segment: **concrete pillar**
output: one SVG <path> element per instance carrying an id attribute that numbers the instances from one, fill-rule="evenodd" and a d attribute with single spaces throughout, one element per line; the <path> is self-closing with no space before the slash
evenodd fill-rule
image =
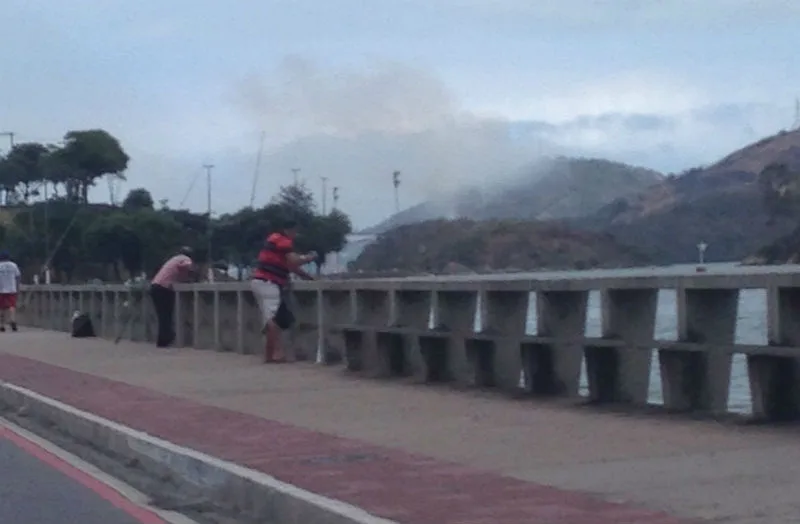
<path id="1" fill-rule="evenodd" d="M 321 363 L 332 364 L 345 359 L 346 351 L 346 338 L 351 335 L 346 334 L 345 328 L 354 324 L 355 320 L 356 299 L 354 290 L 322 290 L 322 307 L 320 312 L 321 318 L 321 359 Z"/>
<path id="2" fill-rule="evenodd" d="M 652 345 L 655 327 L 658 293 L 658 289 L 611 289 L 603 291 L 601 296 L 602 310 L 602 338 L 621 341 L 624 345 L 617 347 L 595 347 L 586 349 L 586 360 L 590 399 L 597 402 L 620 402 L 645 406 L 648 396 Z"/>
<path id="3" fill-rule="evenodd" d="M 235 294 L 235 352 L 240 354 L 244 353 L 245 341 L 244 328 L 245 330 L 245 292 L 242 290 L 238 290 Z"/>
<path id="4" fill-rule="evenodd" d="M 475 384 L 475 374 L 469 359 L 467 349 L 467 340 L 473 337 L 478 300 L 478 293 L 474 291 L 436 291 L 434 314 L 434 330 L 442 334 L 427 336 L 420 340 L 423 367 L 420 378 L 428 381 L 453 379 L 457 384 L 470 385 Z"/>
<path id="5" fill-rule="evenodd" d="M 184 347 L 186 344 L 186 332 L 185 328 L 187 315 L 186 302 L 189 292 L 180 290 L 176 290 L 174 317 L 175 339 L 175 347 Z"/>
<path id="6" fill-rule="evenodd" d="M 550 355 L 553 367 L 554 377 L 552 381 L 552 393 L 578 398 L 581 366 L 584 350 L 582 339 L 585 334 L 586 315 L 589 291 L 545 291 L 537 293 L 537 336 L 556 339 L 545 346 Z"/>
<path id="7" fill-rule="evenodd" d="M 678 341 L 709 345 L 701 351 L 661 350 L 659 354 L 664 404 L 667 409 L 679 411 L 702 411 L 714 414 L 722 414 L 727 412 L 732 356 L 728 350 L 734 345 L 739 289 L 680 289 L 676 292 L 678 311 Z"/>
<path id="8" fill-rule="evenodd" d="M 530 297 L 530 291 L 497 291 L 487 290 L 484 295 L 484 313 L 482 317 L 482 335 L 488 335 L 491 339 L 482 344 L 475 345 L 471 358 L 476 379 L 479 385 L 496 385 L 504 390 L 513 391 L 518 390 L 523 367 L 521 352 L 521 343 L 525 335 Z"/>
<path id="9" fill-rule="evenodd" d="M 218 351 L 222 351 L 221 334 L 221 323 L 220 300 L 221 298 L 219 289 L 212 291 L 213 295 L 211 316 L 212 318 L 212 348 Z"/>
<path id="10" fill-rule="evenodd" d="M 752 401 L 752 414 L 754 419 L 761 421 L 778 421 L 795 420 L 800 418 L 800 357 L 765 355 L 747 355 L 748 370 Z M 772 346 L 781 346 L 800 347 L 800 288 L 780 288 L 772 287 L 767 290 L 768 343 Z"/>
<path id="11" fill-rule="evenodd" d="M 377 337 L 378 361 L 379 369 L 378 374 L 382 376 L 419 376 L 423 371 L 425 367 L 420 349 L 419 340 L 420 334 L 424 334 L 428 329 L 432 300 L 432 294 L 431 290 L 417 289 L 415 290 L 394 290 L 390 295 L 389 324 L 391 328 L 406 331 L 402 333 L 392 332 L 378 332 Z"/>
<path id="12" fill-rule="evenodd" d="M 370 289 L 356 289 L 355 294 L 355 325 L 353 329 L 345 331 L 345 356 L 348 370 L 360 371 L 369 376 L 385 376 L 385 368 L 377 343 L 377 333 L 390 325 L 391 301 L 393 297 L 389 289 L 382 290 Z"/>
<path id="13" fill-rule="evenodd" d="M 122 295 L 120 291 L 116 290 L 111 293 L 112 299 L 112 329 L 110 337 L 115 339 L 122 334 Z"/>
<path id="14" fill-rule="evenodd" d="M 314 289 L 294 289 L 290 297 L 292 309 L 296 322 L 291 331 L 290 343 L 286 348 L 288 357 L 293 360 L 312 361 L 317 360 L 319 334 L 318 313 L 319 303 L 318 291 Z"/>
<path id="15" fill-rule="evenodd" d="M 243 307 L 242 311 L 243 319 L 243 353 L 248 354 L 259 354 L 263 359 L 265 348 L 265 337 L 262 331 L 264 326 L 263 316 L 257 303 L 254 295 L 249 288 L 243 294 Z"/>
<path id="16" fill-rule="evenodd" d="M 214 335 L 216 342 L 216 351 L 236 352 L 238 343 L 237 319 L 238 301 L 237 295 L 239 291 L 230 289 L 226 288 L 216 290 L 214 305 L 215 331 Z"/>
<path id="17" fill-rule="evenodd" d="M 209 289 L 195 291 L 194 318 L 194 340 L 192 347 L 198 349 L 214 349 L 214 303 L 216 291 Z"/>

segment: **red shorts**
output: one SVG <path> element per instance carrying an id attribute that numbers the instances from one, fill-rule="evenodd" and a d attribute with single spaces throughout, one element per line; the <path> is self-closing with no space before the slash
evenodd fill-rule
<path id="1" fill-rule="evenodd" d="M 0 296 L 0 310 L 7 310 L 11 308 L 15 308 L 17 301 L 17 293 L 2 293 Z"/>

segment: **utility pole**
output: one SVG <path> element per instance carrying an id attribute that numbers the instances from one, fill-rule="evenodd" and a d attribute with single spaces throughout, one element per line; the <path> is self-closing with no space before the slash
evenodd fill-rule
<path id="1" fill-rule="evenodd" d="M 320 178 L 322 182 L 322 197 L 321 201 L 322 209 L 322 214 L 325 215 L 327 214 L 327 185 L 328 177 L 322 176 Z"/>
<path id="2" fill-rule="evenodd" d="M 795 114 L 794 121 L 792 126 L 792 130 L 800 130 L 800 98 L 796 98 L 795 103 Z"/>
<path id="3" fill-rule="evenodd" d="M 0 132 L 0 136 L 8 136 L 10 144 L 10 149 L 14 149 L 14 138 L 15 132 Z M 3 202 L 6 205 L 8 205 L 9 196 L 9 192 L 6 190 L 2 196 L 4 197 Z"/>
<path id="4" fill-rule="evenodd" d="M 207 211 L 208 215 L 207 220 L 207 253 L 208 275 L 208 280 L 213 283 L 214 277 L 212 259 L 212 170 L 215 166 L 212 164 L 204 164 L 203 167 L 206 171 L 207 185 Z"/>
<path id="5" fill-rule="evenodd" d="M 13 149 L 15 144 L 14 138 L 16 133 L 14 132 L 7 131 L 5 132 L 0 132 L 0 136 L 5 136 L 9 138 L 10 148 Z"/>
<path id="6" fill-rule="evenodd" d="M 400 211 L 399 200 L 399 195 L 400 175 L 400 171 L 393 171 L 393 182 L 394 192 L 395 208 L 397 214 Z"/>
<path id="7" fill-rule="evenodd" d="M 333 198 L 333 208 L 334 210 L 338 209 L 339 193 L 339 188 L 338 186 L 333 188 L 332 194 Z"/>
<path id="8" fill-rule="evenodd" d="M 298 175 L 300 171 L 300 168 L 292 168 L 291 170 L 293 174 L 294 180 L 294 184 L 296 187 L 299 183 L 299 179 Z"/>

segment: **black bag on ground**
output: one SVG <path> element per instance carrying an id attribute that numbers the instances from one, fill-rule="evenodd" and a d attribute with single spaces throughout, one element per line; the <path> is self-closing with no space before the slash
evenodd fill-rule
<path id="1" fill-rule="evenodd" d="M 72 321 L 71 336 L 75 338 L 87 338 L 96 336 L 94 331 L 92 322 L 88 314 L 83 313 L 75 316 Z"/>

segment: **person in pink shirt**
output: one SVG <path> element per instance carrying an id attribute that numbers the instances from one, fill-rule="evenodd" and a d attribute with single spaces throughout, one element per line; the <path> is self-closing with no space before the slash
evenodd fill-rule
<path id="1" fill-rule="evenodd" d="M 167 347 L 174 341 L 175 337 L 173 322 L 175 303 L 175 292 L 173 286 L 176 282 L 184 282 L 195 276 L 195 269 L 191 256 L 193 251 L 188 247 L 183 247 L 178 254 L 166 261 L 151 281 L 150 292 L 158 322 L 158 327 L 156 343 L 156 347 Z"/>

